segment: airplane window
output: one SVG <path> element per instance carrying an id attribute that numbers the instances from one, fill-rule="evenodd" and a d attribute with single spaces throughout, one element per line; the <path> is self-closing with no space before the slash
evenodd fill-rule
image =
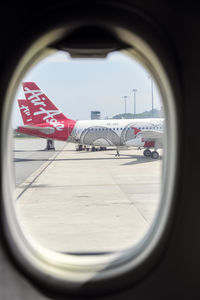
<path id="1" fill-rule="evenodd" d="M 16 189 L 16 198 L 15 205 L 22 226 L 37 242 L 49 249 L 64 253 L 77 253 L 117 251 L 137 244 L 144 236 L 154 219 L 159 206 L 161 186 L 163 153 L 162 147 L 163 133 L 159 143 L 150 136 L 145 138 L 145 142 L 131 128 L 148 129 L 149 118 L 145 118 L 145 112 L 149 111 L 150 118 L 152 110 L 151 87 L 148 71 L 131 58 L 117 52 L 112 54 L 105 60 L 73 59 L 65 53 L 59 52 L 42 61 L 30 70 L 25 76 L 21 82 L 15 97 L 12 117 L 13 135 L 13 159 L 15 171 Z M 161 113 L 162 101 L 156 82 L 154 82 L 154 116 L 155 122 L 164 122 L 164 115 L 160 118 Z M 133 111 L 134 97 L 132 92 L 133 88 L 138 88 L 137 112 Z M 127 113 L 124 109 L 124 89 L 129 95 L 126 105 Z M 114 127 L 117 118 L 117 123 L 122 123 L 121 127 Z M 144 123 L 143 127 L 137 127 L 137 122 Z M 63 79 L 57 75 L 60 71 L 63 75 Z M 133 87 L 132 80 L 135 75 L 136 80 Z M 93 114 L 94 121 L 87 117 Z M 120 129 L 120 136 L 115 131 Z M 148 101 L 146 95 L 148 91 L 149 96 Z M 92 124 L 97 127 L 92 129 Z M 97 106 L 100 111 L 96 111 Z"/>
<path id="2" fill-rule="evenodd" d="M 35 259 L 41 259 L 43 265 L 47 262 L 47 268 L 54 279 L 57 268 L 62 268 L 59 278 L 64 281 L 74 270 L 72 282 L 76 276 L 77 265 L 81 271 L 76 281 L 95 280 L 99 273 L 107 271 L 129 259 L 137 264 L 142 255 L 142 247 L 153 242 L 152 250 L 158 241 L 168 215 L 159 213 L 171 202 L 168 188 L 173 180 L 175 139 L 176 129 L 171 127 L 175 122 L 173 118 L 175 114 L 171 112 L 173 105 L 173 94 L 163 66 L 156 70 L 162 65 L 155 54 L 149 50 L 147 56 L 151 54 L 153 59 L 147 57 L 139 43 L 138 47 L 127 48 L 120 51 L 114 51 L 103 57 L 87 57 L 71 55 L 66 51 L 49 50 L 52 54 L 40 59 L 25 74 L 26 66 L 13 85 L 19 83 L 7 97 L 13 102 L 10 125 L 7 119 L 7 130 L 12 127 L 12 137 L 7 133 L 8 145 L 13 145 L 12 154 L 7 169 L 14 182 L 13 190 L 5 181 L 6 192 L 11 191 L 5 203 L 12 212 L 12 225 L 15 231 L 20 233 L 16 242 L 21 241 L 28 258 L 28 248 Z M 154 130 L 155 132 L 146 131 L 145 128 Z M 31 56 L 29 66 L 33 61 Z M 158 128 L 164 128 L 158 132 Z"/>

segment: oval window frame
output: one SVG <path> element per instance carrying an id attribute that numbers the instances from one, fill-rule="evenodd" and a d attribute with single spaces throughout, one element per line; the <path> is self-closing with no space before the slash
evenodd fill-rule
<path id="1" fill-rule="evenodd" d="M 174 191 L 178 167 L 178 142 L 179 133 L 177 129 L 178 117 L 176 108 L 178 95 L 176 90 L 176 98 L 172 83 L 172 80 L 179 86 L 177 77 L 173 67 L 173 58 L 166 39 L 163 44 L 163 36 L 150 19 L 135 11 L 128 11 L 125 7 L 123 13 L 126 18 L 116 20 L 108 17 L 111 10 L 113 15 L 113 7 L 103 4 L 100 10 L 95 8 L 93 17 L 87 16 L 76 16 L 75 21 L 71 16 L 67 22 L 65 17 L 62 25 L 58 25 L 56 20 L 54 29 L 45 28 L 37 35 L 33 35 L 33 39 L 28 46 L 24 46 L 24 52 L 15 64 L 16 67 L 13 72 L 6 90 L 3 114 L 2 149 L 3 206 L 4 230 L 9 247 L 15 259 L 22 269 L 37 282 L 57 291 L 62 291 L 85 294 L 100 293 L 105 286 L 107 291 L 113 291 L 133 283 L 150 270 L 162 252 L 167 239 L 172 220 Z M 26 237 L 19 226 L 13 203 L 14 195 L 14 187 L 11 145 L 11 129 L 8 135 L 8 129 L 10 125 L 10 113 L 15 93 L 23 76 L 31 66 L 51 52 L 47 47 L 60 39 L 77 26 L 84 26 L 88 22 L 90 26 L 99 25 L 112 31 L 122 42 L 131 44 L 133 48 L 126 51 L 151 71 L 159 86 L 165 106 L 166 122 L 165 140 L 167 145 L 163 162 L 162 198 L 156 219 L 144 238 L 138 245 L 120 252 L 101 255 L 97 257 L 92 256 L 82 257 L 57 253 L 41 247 L 37 242 Z M 107 15 L 101 18 L 101 12 L 107 9 Z M 114 9 L 121 12 L 122 7 Z M 149 28 L 153 29 L 149 37 Z M 94 16 L 98 10 L 98 18 Z M 173 78 L 169 77 L 169 73 L 173 74 Z"/>

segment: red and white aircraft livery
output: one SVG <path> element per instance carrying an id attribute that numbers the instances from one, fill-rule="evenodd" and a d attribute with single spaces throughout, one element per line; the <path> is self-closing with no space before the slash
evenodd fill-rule
<path id="1" fill-rule="evenodd" d="M 133 147 L 144 148 L 144 156 L 150 156 L 156 160 L 159 156 L 157 149 L 164 147 L 162 145 L 163 135 L 164 119 L 159 118 L 147 119 L 122 119 L 118 120 L 114 119 L 108 120 L 83 120 L 77 121 L 67 118 L 51 101 L 34 82 L 23 82 L 23 88 L 26 100 L 18 100 L 19 107 L 24 122 L 24 126 L 19 126 L 17 130 L 18 132 L 47 139 L 59 140 L 84 145 L 88 145 L 105 147 L 114 146 L 117 148 L 117 156 L 119 156 L 119 148 L 124 146 Z M 153 153 L 148 149 L 153 148 Z"/>
<path id="2" fill-rule="evenodd" d="M 18 102 L 19 107 L 23 121 L 24 125 L 29 125 L 33 124 L 33 122 L 30 111 L 27 100 L 25 99 L 19 99 Z"/>

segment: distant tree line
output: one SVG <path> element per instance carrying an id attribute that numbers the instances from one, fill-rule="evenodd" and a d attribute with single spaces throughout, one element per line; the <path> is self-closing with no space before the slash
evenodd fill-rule
<path id="1" fill-rule="evenodd" d="M 134 116 L 134 114 L 130 113 L 128 113 L 118 114 L 112 117 L 112 119 L 127 119 L 144 118 L 152 118 L 152 116 L 152 114 L 154 119 L 155 118 L 163 118 L 164 116 L 164 114 L 163 109 L 159 110 L 157 109 L 153 109 L 153 115 L 152 113 L 152 110 L 143 112 L 144 113 L 139 113 Z"/>

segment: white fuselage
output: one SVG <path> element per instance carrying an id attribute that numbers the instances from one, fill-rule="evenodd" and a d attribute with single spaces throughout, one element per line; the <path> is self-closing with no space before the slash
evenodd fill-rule
<path id="1" fill-rule="evenodd" d="M 77 121 L 71 134 L 68 141 L 84 145 L 90 145 L 106 147 L 111 146 L 125 146 L 144 147 L 146 140 L 139 135 L 144 131 L 163 132 L 164 119 L 158 118 L 153 118 L 151 119 L 123 119 L 101 120 L 95 120 Z"/>

